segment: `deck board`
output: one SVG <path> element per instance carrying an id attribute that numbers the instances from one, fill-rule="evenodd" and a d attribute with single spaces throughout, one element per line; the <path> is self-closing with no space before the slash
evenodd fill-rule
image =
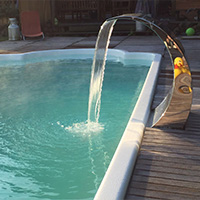
<path id="1" fill-rule="evenodd" d="M 188 55 L 189 60 L 192 72 L 193 82 L 193 103 L 189 117 L 184 130 L 170 129 L 146 128 L 145 133 L 139 154 L 132 175 L 126 194 L 125 199 L 130 200 L 135 199 L 139 199 L 143 200 L 150 199 L 184 200 L 185 199 L 190 200 L 200 199 L 200 66 L 197 65 L 197 60 L 199 53 L 198 47 L 196 43 L 200 43 L 200 41 L 192 41 L 193 45 L 191 50 L 191 42 L 183 41 L 184 48 L 186 49 L 186 57 Z M 169 89 L 173 77 L 172 76 L 168 66 L 162 66 L 162 69 L 159 78 L 154 100 L 152 107 L 155 107 L 163 98 Z M 187 50 L 190 46 L 191 51 Z M 164 65 L 167 63 L 164 60 Z"/>

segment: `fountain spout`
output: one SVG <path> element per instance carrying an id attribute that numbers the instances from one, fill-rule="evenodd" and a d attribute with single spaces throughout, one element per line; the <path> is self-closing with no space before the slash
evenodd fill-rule
<path id="1" fill-rule="evenodd" d="M 165 126 L 173 128 L 184 128 L 187 119 L 191 108 L 192 100 L 192 80 L 190 70 L 186 59 L 184 53 L 183 49 L 179 42 L 171 37 L 163 30 L 158 26 L 144 16 L 136 14 L 126 14 L 120 16 L 114 17 L 107 20 L 102 26 L 97 40 L 92 72 L 90 88 L 90 93 L 94 90 L 93 82 L 99 83 L 97 85 L 98 91 L 101 91 L 103 78 L 104 70 L 100 72 L 100 68 L 104 68 L 105 66 L 106 54 L 113 28 L 113 27 L 117 20 L 131 20 L 139 22 L 146 26 L 150 29 L 162 40 L 168 51 L 170 56 L 174 74 L 173 82 L 170 89 L 168 93 L 161 103 L 155 108 L 151 110 L 149 119 L 146 126 L 156 126 L 161 127 Z M 89 121 L 91 117 L 91 108 L 95 106 L 95 112 L 97 117 L 94 117 L 98 123 L 99 112 L 100 106 L 100 96 L 97 95 L 97 92 L 93 92 L 93 94 L 90 94 L 89 102 L 88 117 Z M 96 75 L 100 74 L 101 80 L 96 79 Z M 96 99 L 95 104 L 94 102 L 92 106 L 93 99 Z"/>

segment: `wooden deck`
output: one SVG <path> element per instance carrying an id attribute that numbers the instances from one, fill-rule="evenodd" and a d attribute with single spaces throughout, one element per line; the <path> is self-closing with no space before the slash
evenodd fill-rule
<path id="1" fill-rule="evenodd" d="M 132 175 L 126 194 L 125 199 L 127 200 L 131 199 L 142 200 L 152 199 L 183 200 L 185 199 L 190 200 L 200 199 L 200 67 L 198 61 L 200 50 L 197 45 L 200 45 L 200 40 L 190 41 L 192 40 L 183 40 L 182 42 L 185 48 L 192 72 L 193 82 L 193 91 L 194 91 L 192 108 L 186 126 L 184 130 L 170 129 L 166 129 L 146 128 L 145 134 L 135 168 L 134 169 Z M 170 71 L 166 69 L 166 66 L 161 66 L 165 68 L 161 71 L 153 106 L 155 106 L 160 100 L 165 90 L 170 83 L 171 75 Z"/>
<path id="2" fill-rule="evenodd" d="M 200 199 L 200 136 L 199 132 L 200 128 L 200 106 L 193 106 L 186 128 L 186 130 L 162 130 L 151 128 L 146 129 L 144 138 L 141 149 L 133 175 L 125 199 L 189 199 Z"/>

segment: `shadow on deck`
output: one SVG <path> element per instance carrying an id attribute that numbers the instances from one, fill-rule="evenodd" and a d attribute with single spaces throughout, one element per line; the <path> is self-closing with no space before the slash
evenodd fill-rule
<path id="1" fill-rule="evenodd" d="M 152 128 L 147 128 L 145 134 L 140 152 L 127 192 L 125 199 L 199 199 L 200 195 L 200 136 L 199 132 L 200 126 L 200 106 L 193 106 L 185 130 L 163 130 Z"/>

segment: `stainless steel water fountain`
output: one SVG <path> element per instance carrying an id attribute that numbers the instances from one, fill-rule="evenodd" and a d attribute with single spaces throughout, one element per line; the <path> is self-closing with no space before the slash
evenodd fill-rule
<path id="1" fill-rule="evenodd" d="M 144 93 L 142 91 L 125 130 L 105 175 L 97 192 L 94 199 L 96 200 L 107 199 L 123 199 L 125 195 L 126 191 L 132 172 L 143 138 L 146 126 L 152 126 L 176 128 L 184 128 L 187 119 L 191 108 L 192 100 L 192 93 L 193 93 L 191 84 L 192 80 L 190 70 L 182 48 L 180 44 L 159 27 L 149 20 L 145 19 L 145 16 L 130 14 L 125 14 L 127 15 L 116 16 L 105 21 L 100 30 L 96 44 L 95 54 L 93 62 L 93 68 L 94 76 L 99 74 L 99 70 L 105 67 L 106 54 L 112 32 L 113 27 L 118 20 L 132 20 L 141 23 L 151 29 L 164 43 L 169 53 L 174 74 L 174 77 L 169 91 L 167 94 L 156 108 L 152 108 L 151 103 L 153 96 L 155 82 L 157 77 L 160 60 L 152 64 L 151 69 L 156 69 L 150 77 L 147 77 L 146 89 Z M 147 97 L 148 102 L 144 102 Z M 102 83 L 98 85 L 102 86 Z M 147 85 L 150 86 L 148 89 Z"/>
<path id="2" fill-rule="evenodd" d="M 164 43 L 169 53 L 171 60 L 174 73 L 174 77 L 172 85 L 168 93 L 161 103 L 155 108 L 151 110 L 150 116 L 148 121 L 147 126 L 152 126 L 178 128 L 184 128 L 187 119 L 191 108 L 192 100 L 192 82 L 191 73 L 186 59 L 183 51 L 179 43 L 171 37 L 163 30 L 152 22 L 146 19 L 145 20 L 145 16 L 134 14 L 127 14 L 108 19 L 107 21 L 115 21 L 120 19 L 127 20 L 134 20 L 142 23 L 153 31 Z"/>

